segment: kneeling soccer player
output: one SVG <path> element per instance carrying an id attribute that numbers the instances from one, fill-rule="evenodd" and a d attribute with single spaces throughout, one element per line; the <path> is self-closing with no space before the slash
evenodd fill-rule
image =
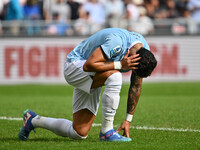
<path id="1" fill-rule="evenodd" d="M 36 113 L 30 110 L 26 110 L 24 113 L 24 123 L 19 133 L 19 140 L 27 140 L 30 132 L 35 128 L 43 128 L 51 131 L 60 136 L 67 137 L 79 140 L 86 139 L 98 110 L 102 86 L 106 86 L 102 96 L 102 125 L 99 137 L 100 141 L 131 141 L 129 134 L 129 129 L 132 118 L 134 112 L 140 96 L 142 84 L 142 78 L 150 76 L 157 64 L 156 60 L 143 36 L 137 33 L 128 31 L 120 28 L 110 28 L 99 31 L 82 42 L 69 53 L 66 60 L 64 68 L 64 75 L 67 82 L 74 87 L 73 100 L 73 122 L 66 119 L 58 119 L 45 117 L 37 115 Z M 131 76 L 127 104 L 127 112 L 126 117 L 117 131 L 113 130 L 113 125 L 114 117 L 120 101 L 120 94 L 122 83 L 122 77 L 121 72 L 131 70 L 133 71 Z M 124 136 L 122 136 L 117 132 L 124 130 Z"/>

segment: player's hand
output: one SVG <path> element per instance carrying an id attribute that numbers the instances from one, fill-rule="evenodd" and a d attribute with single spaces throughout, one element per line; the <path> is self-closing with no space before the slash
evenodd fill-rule
<path id="1" fill-rule="evenodd" d="M 122 70 L 127 70 L 131 69 L 132 70 L 138 69 L 136 66 L 140 63 L 138 62 L 140 59 L 139 54 L 135 54 L 135 55 L 128 56 L 129 54 L 129 49 L 122 60 L 121 59 Z"/>
<path id="2" fill-rule="evenodd" d="M 130 137 L 129 134 L 130 122 L 129 122 L 126 120 L 124 120 L 121 125 L 120 128 L 115 132 L 119 133 L 122 129 L 124 131 L 123 134 L 123 136 L 125 136 L 129 138 Z"/>

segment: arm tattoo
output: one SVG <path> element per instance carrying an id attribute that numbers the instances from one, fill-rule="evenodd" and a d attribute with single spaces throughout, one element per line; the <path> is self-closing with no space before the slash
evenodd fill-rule
<path id="1" fill-rule="evenodd" d="M 131 81 L 128 95 L 127 108 L 127 113 L 132 114 L 135 112 L 135 109 L 137 105 L 140 95 L 142 86 L 142 78 L 138 77 L 137 75 L 132 72 L 131 79 Z"/>

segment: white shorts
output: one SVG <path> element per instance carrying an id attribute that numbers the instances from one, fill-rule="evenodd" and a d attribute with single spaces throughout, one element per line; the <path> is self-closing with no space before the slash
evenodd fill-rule
<path id="1" fill-rule="evenodd" d="M 101 87 L 94 89 L 91 90 L 91 86 L 93 81 L 92 76 L 96 75 L 95 74 L 95 72 L 87 72 L 83 71 L 83 66 L 86 60 L 78 60 L 80 61 L 70 62 L 66 62 L 64 66 L 64 76 L 66 80 L 70 85 L 74 86 L 73 101 L 73 113 L 75 113 L 80 110 L 84 109 L 88 109 L 89 110 L 95 115 L 96 115 L 98 111 L 100 98 L 101 90 L 102 89 Z"/>

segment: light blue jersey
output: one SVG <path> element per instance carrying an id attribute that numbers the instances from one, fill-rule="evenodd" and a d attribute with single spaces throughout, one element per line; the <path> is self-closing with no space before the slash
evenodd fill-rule
<path id="1" fill-rule="evenodd" d="M 150 50 L 149 46 L 144 38 L 141 34 L 135 32 L 131 32 L 127 30 L 119 28 L 107 28 L 100 31 L 99 31 L 85 40 L 83 41 L 70 52 L 67 57 L 67 61 L 69 62 L 73 62 L 79 60 L 87 60 L 94 50 L 100 46 L 107 57 L 108 61 L 118 61 L 122 60 L 128 49 L 129 49 L 133 46 L 138 43 L 142 43 L 144 47 L 145 48 L 149 50 Z"/>

